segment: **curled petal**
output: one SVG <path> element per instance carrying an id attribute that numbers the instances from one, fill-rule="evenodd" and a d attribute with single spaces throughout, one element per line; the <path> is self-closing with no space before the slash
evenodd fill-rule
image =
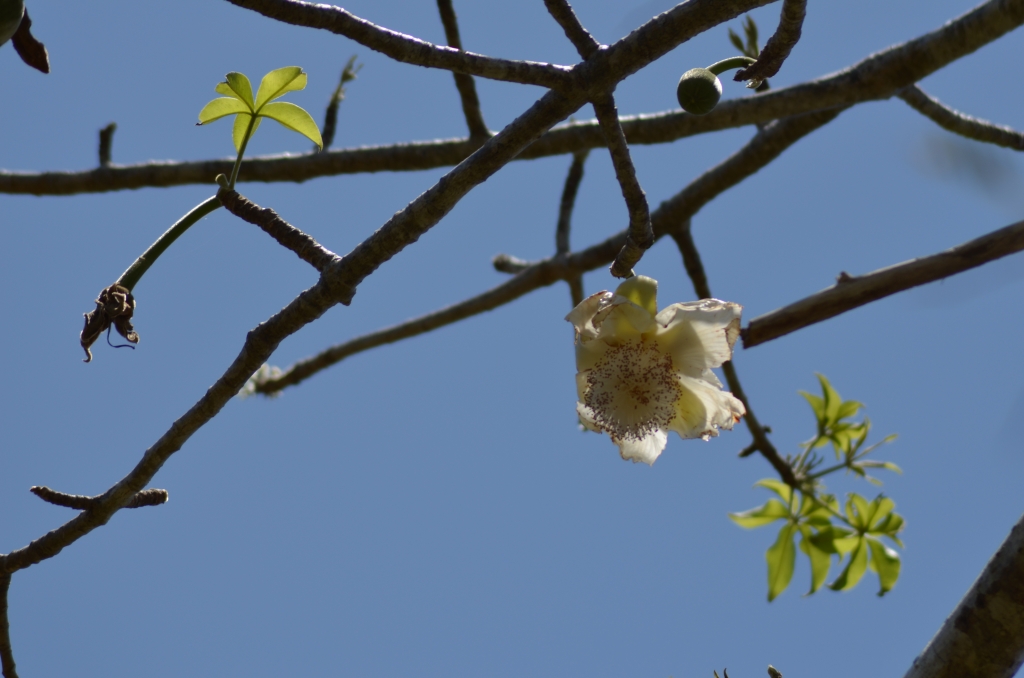
<path id="1" fill-rule="evenodd" d="M 656 430 L 641 439 L 613 440 L 618 446 L 620 450 L 620 456 L 625 460 L 629 460 L 635 463 L 640 462 L 652 465 L 664 449 L 667 443 L 667 435 L 665 431 Z"/>
<path id="2" fill-rule="evenodd" d="M 676 432 L 683 438 L 702 438 L 717 437 L 719 429 L 732 429 L 745 413 L 745 408 L 741 402 L 731 394 L 702 379 L 696 379 L 683 375 L 678 375 L 680 384 L 687 395 L 677 400 L 677 417 L 670 423 L 668 428 Z"/>
<path id="3" fill-rule="evenodd" d="M 732 358 L 732 349 L 739 334 L 742 307 L 737 304 L 710 299 L 697 302 L 674 304 L 662 310 L 655 319 L 658 325 L 657 340 L 663 350 L 672 355 L 680 371 L 691 377 L 702 378 L 706 370 L 718 367 Z"/>

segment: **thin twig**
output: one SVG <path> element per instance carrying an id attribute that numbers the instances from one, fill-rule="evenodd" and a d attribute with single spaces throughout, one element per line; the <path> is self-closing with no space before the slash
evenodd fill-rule
<path id="1" fill-rule="evenodd" d="M 349 38 L 397 61 L 425 67 L 439 68 L 496 80 L 536 85 L 549 88 L 563 87 L 571 84 L 570 67 L 534 62 L 499 59 L 433 44 L 377 25 L 355 16 L 339 7 L 288 0 L 228 0 L 234 5 L 255 11 L 265 16 L 285 23 L 326 30 Z"/>
<path id="2" fill-rule="evenodd" d="M 1020 251 L 1024 249 L 1024 220 L 942 252 L 894 265 L 859 276 L 850 276 L 844 272 L 839 276 L 836 284 L 801 300 L 753 319 L 741 332 L 745 349 L 756 346 L 890 295 L 956 274 Z"/>
<path id="3" fill-rule="evenodd" d="M 768 438 L 767 433 L 756 417 L 740 382 L 733 361 L 729 360 L 721 366 L 731 392 L 742 402 L 746 410 L 744 418 L 754 442 L 739 455 L 747 456 L 755 450 L 760 452 L 776 471 L 782 480 L 792 487 L 799 487 L 799 482 L 791 467 L 783 458 Z M 685 269 L 699 298 L 708 299 L 713 297 L 699 253 L 692 236 L 689 219 L 682 226 L 671 233 L 682 255 Z"/>
<path id="4" fill-rule="evenodd" d="M 618 182 L 629 213 L 630 224 L 627 233 L 626 242 L 611 267 L 611 275 L 621 278 L 632 276 L 632 269 L 655 240 L 652 228 L 649 209 L 645 194 L 637 179 L 625 136 L 618 122 L 618 117 L 613 97 L 609 94 L 596 98 L 593 102 L 594 108 L 606 138 Z"/>
<path id="5" fill-rule="evenodd" d="M 292 251 L 301 259 L 322 273 L 339 260 L 338 256 L 321 245 L 313 238 L 280 217 L 273 209 L 260 207 L 235 191 L 221 188 L 217 195 L 225 209 L 247 222 L 258 226 L 284 247 Z"/>
<path id="6" fill-rule="evenodd" d="M 8 616 L 8 595 L 11 579 L 11 573 L 0 572 L 0 665 L 4 678 L 18 678 L 10 638 L 10 630 Z"/>
<path id="7" fill-rule="evenodd" d="M 720 103 L 711 113 L 702 117 L 676 112 L 623 117 L 619 120 L 629 144 L 661 144 L 691 136 L 748 125 L 764 124 L 776 119 L 891 97 L 897 92 L 1024 24 L 1024 11 L 1018 3 L 991 0 L 933 32 L 885 50 L 835 74 L 798 85 Z M 246 182 L 300 182 L 323 176 L 388 171 L 413 171 L 458 165 L 478 147 L 464 138 L 346 149 L 317 154 L 283 155 L 246 158 Z M 230 173 L 234 158 L 193 162 L 158 162 L 79 172 L 56 171 L 39 173 L 0 170 L 0 193 L 43 195 L 61 195 L 209 183 L 212 176 Z M 566 124 L 543 135 L 520 153 L 516 160 L 527 160 L 606 146 L 597 120 Z M 696 25 L 702 17 L 693 17 Z"/>
<path id="8" fill-rule="evenodd" d="M 346 93 L 345 84 L 356 79 L 358 71 L 362 68 L 362 64 L 356 67 L 355 63 L 357 56 L 353 55 L 346 64 L 341 73 L 338 84 L 331 97 L 325 113 L 324 124 L 322 130 L 322 148 L 315 148 L 315 153 L 327 150 L 332 144 L 336 133 L 338 112 Z"/>
<path id="9" fill-rule="evenodd" d="M 99 140 L 98 157 L 100 167 L 104 168 L 110 165 L 111 161 L 112 142 L 114 133 L 117 127 L 116 122 L 111 122 L 99 131 Z"/>
<path id="10" fill-rule="evenodd" d="M 946 106 L 923 91 L 915 84 L 897 92 L 898 97 L 902 99 L 913 108 L 945 129 L 956 134 L 978 141 L 989 143 L 1024 152 L 1024 134 L 1009 127 L 999 125 L 967 115 Z"/>
<path id="11" fill-rule="evenodd" d="M 483 119 L 481 108 L 474 81 L 472 76 L 462 73 L 453 72 L 454 79 L 460 98 L 469 133 L 470 140 L 477 141 L 484 140 L 490 137 L 491 133 Z M 451 0 L 436 0 L 449 47 L 463 51 L 456 15 Z"/>
<path id="12" fill-rule="evenodd" d="M 589 151 L 583 151 L 574 154 L 572 163 L 566 178 L 560 203 L 558 223 L 556 229 L 556 255 L 568 255 L 570 251 L 570 241 L 571 219 L 577 193 L 583 177 L 584 165 Z M 573 308 L 584 300 L 584 292 L 582 274 L 568 280 Z"/>
<path id="13" fill-rule="evenodd" d="M 800 38 L 806 11 L 806 0 L 784 0 L 781 10 L 780 21 L 776 31 L 767 42 L 754 64 L 737 72 L 734 77 L 735 82 L 748 80 L 760 82 L 777 74 L 786 59 Z"/>
<path id="14" fill-rule="evenodd" d="M 89 510 L 102 498 L 97 496 L 73 495 L 56 491 L 44 486 L 34 486 L 29 489 L 35 495 L 51 504 L 78 510 Z M 156 488 L 139 491 L 122 508 L 136 508 L 159 505 L 165 503 L 170 499 L 167 490 Z"/>
<path id="15" fill-rule="evenodd" d="M 562 28 L 566 36 L 572 43 L 582 58 L 587 59 L 595 52 L 600 49 L 600 44 L 581 24 L 567 0 L 544 0 L 546 7 L 551 15 Z"/>
<path id="16" fill-rule="evenodd" d="M 531 263 L 505 255 L 496 256 L 495 268 L 504 272 L 515 273 L 516 277 L 497 287 L 457 304 L 392 327 L 361 336 L 327 349 L 288 368 L 276 376 L 268 376 L 254 384 L 254 392 L 270 395 L 304 380 L 351 355 L 406 338 L 419 335 L 509 302 L 534 290 L 563 280 L 569 281 L 583 273 L 607 265 L 621 249 L 627 234 L 623 231 L 600 243 L 567 256 L 558 256 Z M 798 140 L 836 117 L 839 111 L 826 111 L 774 122 L 731 157 L 702 175 L 651 214 L 656 237 L 668 234 L 695 214 L 716 196 L 758 171 Z"/>

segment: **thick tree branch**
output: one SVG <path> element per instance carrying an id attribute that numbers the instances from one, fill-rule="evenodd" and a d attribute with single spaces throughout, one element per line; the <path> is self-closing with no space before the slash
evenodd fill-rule
<path id="1" fill-rule="evenodd" d="M 1010 533 L 962 600 L 906 674 L 904 678 L 1012 678 L 1024 662 L 1024 516 L 1014 526 Z"/>
<path id="2" fill-rule="evenodd" d="M 991 0 L 931 33 L 882 51 L 843 71 L 803 84 L 723 102 L 706 116 L 693 116 L 680 111 L 624 117 L 619 120 L 629 144 L 659 144 L 690 136 L 743 126 L 763 124 L 779 118 L 885 98 L 1024 24 L 1024 0 Z M 300 182 L 321 176 L 382 171 L 415 171 L 459 164 L 478 147 L 464 138 L 339 150 L 318 154 L 284 155 L 247 158 L 244 180 L 263 182 L 291 181 Z M 53 172 L 35 173 L 0 170 L 0 193 L 59 195 L 212 182 L 216 174 L 230 174 L 233 159 L 187 162 L 159 162 L 78 172 Z M 566 124 L 543 135 L 515 159 L 524 160 L 604 147 L 606 143 L 597 120 Z"/>
<path id="3" fill-rule="evenodd" d="M 481 141 L 490 137 L 491 133 L 484 121 L 474 82 L 472 76 L 462 73 L 453 72 L 454 79 L 460 98 L 469 133 L 470 141 Z M 463 49 L 458 27 L 457 18 L 451 0 L 436 0 L 449 47 L 462 51 Z"/>
<path id="4" fill-rule="evenodd" d="M 746 456 L 756 449 L 770 463 L 784 482 L 795 488 L 799 486 L 799 482 L 791 467 L 778 452 L 767 436 L 767 432 L 756 417 L 740 382 L 732 360 L 723 363 L 722 368 L 731 392 L 742 402 L 746 410 L 744 420 L 753 438 L 753 444 L 742 452 L 740 456 Z M 713 297 L 699 253 L 693 240 L 689 221 L 671 233 L 681 253 L 686 271 L 691 280 L 698 298 L 705 299 Z"/>
<path id="5" fill-rule="evenodd" d="M 222 188 L 217 195 L 223 206 L 231 213 L 247 222 L 258 226 L 284 247 L 295 253 L 299 258 L 313 266 L 318 272 L 323 273 L 333 264 L 339 260 L 338 256 L 321 245 L 313 238 L 284 220 L 273 209 L 260 207 L 235 191 Z"/>
<path id="6" fill-rule="evenodd" d="M 8 595 L 11 579 L 11 573 L 0 572 L 0 668 L 4 678 L 18 678 L 10 640 L 9 623 L 7 612 L 8 608 Z"/>
<path id="7" fill-rule="evenodd" d="M 427 67 L 444 69 L 490 79 L 536 85 L 549 88 L 564 87 L 571 84 L 570 68 L 551 64 L 493 58 L 464 51 L 457 48 L 439 46 L 377 25 L 355 16 L 339 7 L 289 0 L 227 0 L 234 5 L 255 11 L 265 16 L 288 24 L 326 30 L 344 36 L 400 62 Z"/>
<path id="8" fill-rule="evenodd" d="M 279 376 L 268 376 L 251 385 L 250 390 L 258 393 L 271 394 L 298 383 L 351 355 L 382 345 L 421 334 L 507 303 L 534 290 L 563 280 L 569 281 L 585 272 L 607 265 L 621 249 L 626 239 L 625 230 L 602 242 L 567 256 L 559 256 L 531 263 L 505 255 L 496 258 L 495 269 L 516 274 L 516 278 L 473 298 L 433 313 L 339 344 L 285 369 Z M 652 225 L 657 238 L 676 230 L 713 198 L 765 166 L 798 140 L 836 117 L 839 111 L 826 111 L 775 122 L 756 135 L 746 146 L 719 165 L 704 173 L 652 214 Z"/>
<path id="9" fill-rule="evenodd" d="M 880 269 L 860 276 L 851 276 L 844 272 L 838 277 L 836 284 L 801 300 L 753 319 L 741 332 L 744 347 L 749 348 L 762 344 L 800 329 L 893 294 L 956 274 L 1020 251 L 1024 249 L 1024 220 L 998 230 L 945 251 Z"/>
<path id="10" fill-rule="evenodd" d="M 734 76 L 735 81 L 753 80 L 759 82 L 776 75 L 798 41 L 801 35 L 802 26 L 806 12 L 806 0 L 785 0 L 781 10 L 780 22 L 775 32 L 757 57 L 757 61 L 749 67 L 741 69 Z"/>
<path id="11" fill-rule="evenodd" d="M 946 130 L 973 140 L 990 143 L 1024 152 L 1024 134 L 1009 127 L 1002 126 L 961 113 L 944 105 L 936 99 L 929 96 L 915 84 L 897 92 L 897 95 L 913 108 Z"/>
<path id="12" fill-rule="evenodd" d="M 637 179 L 625 136 L 618 122 L 618 117 L 613 96 L 609 94 L 597 98 L 592 102 L 606 139 L 618 182 L 629 213 L 629 224 L 626 241 L 611 267 L 611 274 L 616 277 L 623 278 L 631 276 L 633 267 L 641 258 L 646 250 L 653 245 L 655 240 L 652 228 L 649 208 L 644 192 Z"/>

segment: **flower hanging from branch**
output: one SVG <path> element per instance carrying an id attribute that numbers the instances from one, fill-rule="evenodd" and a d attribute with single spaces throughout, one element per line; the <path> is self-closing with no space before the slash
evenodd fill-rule
<path id="1" fill-rule="evenodd" d="M 712 369 L 731 359 L 733 346 L 739 334 L 741 305 L 713 299 L 673 304 L 657 312 L 657 281 L 646 276 L 635 276 L 622 283 L 615 292 L 602 291 L 584 300 L 565 318 L 576 327 L 577 411 L 585 428 L 609 434 L 624 459 L 652 464 L 667 444 L 667 431 L 674 431 L 684 438 L 709 438 L 718 435 L 718 428 L 731 429 L 746 412 L 742 402 L 726 391 Z"/>

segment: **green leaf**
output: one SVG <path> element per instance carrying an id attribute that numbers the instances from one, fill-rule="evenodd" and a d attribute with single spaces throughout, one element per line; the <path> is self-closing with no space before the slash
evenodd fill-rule
<path id="1" fill-rule="evenodd" d="M 863 468 L 882 468 L 902 475 L 902 471 L 899 466 L 891 462 L 886 462 L 871 460 L 866 460 L 858 463 L 858 465 Z"/>
<path id="2" fill-rule="evenodd" d="M 854 587 L 863 576 L 867 568 L 868 562 L 868 554 L 869 548 L 863 543 L 867 540 L 863 538 L 858 538 L 858 543 L 851 555 L 846 567 L 840 575 L 830 586 L 831 589 L 837 591 L 848 590 Z"/>
<path id="3" fill-rule="evenodd" d="M 245 103 L 235 98 L 226 98 L 214 99 L 204 106 L 199 115 L 199 125 L 206 124 L 226 116 L 239 113 L 247 113 L 249 109 Z"/>
<path id="4" fill-rule="evenodd" d="M 847 536 L 838 537 L 833 540 L 833 544 L 838 553 L 845 554 L 854 550 L 860 542 L 861 538 L 859 534 L 851 534 Z"/>
<path id="5" fill-rule="evenodd" d="M 841 403 L 838 411 L 837 418 L 840 420 L 855 416 L 862 406 L 861 402 L 850 400 Z"/>
<path id="6" fill-rule="evenodd" d="M 789 516 L 789 512 L 787 507 L 776 499 L 771 499 L 762 506 L 739 513 L 730 513 L 729 517 L 739 525 L 745 528 L 754 528 L 759 527 Z"/>
<path id="7" fill-rule="evenodd" d="M 815 547 L 824 552 L 831 555 L 838 555 L 840 552 L 836 545 L 837 540 L 848 538 L 850 532 L 844 528 L 829 526 L 830 527 L 818 529 L 817 533 L 811 535 L 810 540 Z M 852 547 L 856 544 L 851 544 L 851 549 Z"/>
<path id="8" fill-rule="evenodd" d="M 776 493 L 783 501 L 787 506 L 791 503 L 793 489 L 781 481 L 772 479 L 762 479 L 755 483 L 755 487 L 758 486 L 764 487 Z"/>
<path id="9" fill-rule="evenodd" d="M 267 103 L 261 110 L 260 115 L 275 120 L 284 126 L 307 137 L 322 149 L 323 143 L 317 124 L 305 110 L 294 104 L 286 102 Z"/>
<path id="10" fill-rule="evenodd" d="M 805 391 L 798 391 L 798 393 L 804 397 L 810 405 L 818 422 L 823 425 L 825 420 L 825 405 L 824 400 L 820 397 L 809 393 Z"/>
<path id="11" fill-rule="evenodd" d="M 220 93 L 236 97 L 247 105 L 250 111 L 254 110 L 254 103 L 250 81 L 244 74 L 237 72 L 231 72 L 226 75 L 226 81 L 218 85 L 215 89 Z"/>
<path id="12" fill-rule="evenodd" d="M 794 533 L 796 526 L 788 522 L 780 531 L 775 544 L 766 551 L 766 558 L 768 566 L 768 583 L 769 587 L 768 596 L 769 603 L 787 588 L 792 578 L 795 564 L 796 551 L 794 543 Z"/>
<path id="13" fill-rule="evenodd" d="M 883 522 L 891 513 L 895 507 L 895 503 L 891 498 L 880 496 L 873 501 L 874 509 L 870 518 L 870 522 L 877 525 Z"/>
<path id="14" fill-rule="evenodd" d="M 870 525 L 870 517 L 872 512 L 868 502 L 865 498 L 855 493 L 850 493 L 847 500 L 846 511 L 847 518 L 853 526 L 861 530 L 867 530 Z"/>
<path id="15" fill-rule="evenodd" d="M 746 53 L 745 47 L 742 41 L 738 35 L 730 28 L 728 30 L 729 38 L 730 42 L 742 53 Z"/>
<path id="16" fill-rule="evenodd" d="M 252 116 L 247 113 L 243 113 L 236 116 L 235 122 L 233 127 L 232 136 L 236 151 L 240 151 L 250 120 Z M 251 137 L 259 127 L 261 120 L 258 115 L 249 136 Z"/>
<path id="17" fill-rule="evenodd" d="M 267 73 L 262 79 L 253 109 L 262 114 L 262 109 L 265 104 L 289 92 L 304 89 L 307 82 L 307 76 L 300 67 L 293 66 L 280 68 Z"/>
<path id="18" fill-rule="evenodd" d="M 899 555 L 892 549 L 874 539 L 867 539 L 871 554 L 872 569 L 879 575 L 880 589 L 878 595 L 882 596 L 893 588 L 898 579 L 900 573 L 901 561 Z"/>
<path id="19" fill-rule="evenodd" d="M 818 547 L 811 529 L 801 524 L 800 529 L 802 536 L 800 547 L 808 557 L 810 561 L 812 577 L 811 587 L 807 595 L 814 594 L 824 583 L 830 568 L 831 557 L 829 553 Z"/>
<path id="20" fill-rule="evenodd" d="M 842 402 L 841 398 L 824 375 L 818 373 L 817 376 L 821 385 L 823 393 L 825 406 L 825 418 L 830 424 L 838 421 L 838 415 Z"/>

